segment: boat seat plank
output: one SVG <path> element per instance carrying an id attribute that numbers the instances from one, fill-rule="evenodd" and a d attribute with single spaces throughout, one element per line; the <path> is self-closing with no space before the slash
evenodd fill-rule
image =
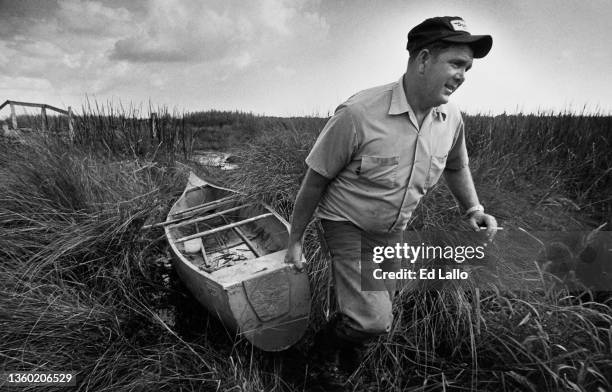
<path id="1" fill-rule="evenodd" d="M 232 202 L 236 201 L 240 199 L 240 195 L 236 194 L 236 195 L 227 196 L 210 202 L 194 206 L 181 210 L 174 212 L 173 215 L 178 215 L 190 212 L 197 211 L 202 212 L 198 210 L 205 209 L 212 209 L 222 205 L 228 204 Z"/>
<path id="2" fill-rule="evenodd" d="M 202 222 L 208 220 L 218 217 L 222 216 L 231 212 L 234 212 L 239 210 L 253 205 L 253 203 L 246 204 L 234 207 L 208 215 L 200 217 L 194 219 L 184 220 L 181 218 L 175 220 L 161 223 L 164 225 L 168 225 L 172 228 L 180 227 L 194 223 Z M 190 215 L 187 219 L 191 217 Z M 179 222 L 175 224 L 174 222 Z"/>
<path id="3" fill-rule="evenodd" d="M 256 246 L 239 227 L 233 227 L 232 229 L 241 239 L 247 246 L 253 254 L 255 257 L 259 257 L 263 255 L 258 251 Z M 230 223 L 226 217 L 222 216 L 222 219 L 228 224 Z"/>
<path id="4" fill-rule="evenodd" d="M 204 237 L 213 234 L 223 231 L 231 229 L 235 227 L 256 221 L 262 219 L 270 217 L 275 215 L 272 213 L 266 213 L 253 217 L 249 218 L 229 224 L 211 229 L 203 232 L 190 235 L 174 240 L 178 243 L 186 241 L 192 239 Z"/>
<path id="5" fill-rule="evenodd" d="M 158 223 L 144 226 L 141 228 L 146 229 L 150 229 L 160 227 L 167 227 L 174 228 L 211 219 L 219 216 L 245 208 L 254 204 L 253 203 L 249 203 L 231 208 L 205 216 L 192 219 L 196 214 L 201 214 L 205 212 L 234 202 L 236 200 L 228 200 L 218 205 L 205 207 L 199 207 L 203 209 L 197 211 L 192 214 Z M 182 213 L 178 212 L 175 215 Z"/>
<path id="6" fill-rule="evenodd" d="M 258 251 L 257 247 L 246 235 L 240 228 L 236 227 L 235 227 L 233 228 L 232 228 L 236 233 L 244 242 L 248 247 L 254 255 L 256 257 L 261 257 L 262 255 L 260 251 Z"/>

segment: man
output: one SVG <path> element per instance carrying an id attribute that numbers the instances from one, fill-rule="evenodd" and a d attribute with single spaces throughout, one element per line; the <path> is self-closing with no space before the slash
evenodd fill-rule
<path id="1" fill-rule="evenodd" d="M 376 291 L 361 290 L 361 265 L 372 260 L 361 260 L 363 247 L 394 245 L 402 240 L 402 233 L 419 201 L 444 173 L 448 185 L 474 230 L 485 226 L 489 240 L 493 238 L 497 227 L 495 219 L 485 213 L 479 202 L 469 169 L 464 134 L 464 124 L 459 110 L 448 102 L 451 94 L 463 83 L 474 58 L 483 58 L 493 45 L 490 35 L 471 35 L 460 17 L 436 17 L 424 21 L 409 32 L 407 47 L 410 55 L 406 72 L 398 82 L 359 92 L 340 105 L 319 136 L 306 161 L 309 167 L 296 199 L 286 261 L 302 269 L 302 237 L 314 211 L 321 221 L 325 242 L 331 254 L 339 315 L 317 338 L 315 343 L 334 350 L 353 352 L 347 358 L 358 359 L 357 350 L 366 342 L 389 331 L 392 319 L 391 305 L 395 285 L 388 281 Z"/>

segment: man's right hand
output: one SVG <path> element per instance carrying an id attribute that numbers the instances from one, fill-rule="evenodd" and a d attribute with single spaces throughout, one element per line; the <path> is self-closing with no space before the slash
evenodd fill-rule
<path id="1" fill-rule="evenodd" d="M 285 258 L 285 263 L 292 264 L 300 271 L 303 270 L 305 259 L 304 261 L 302 250 L 302 240 L 307 226 L 330 180 L 309 167 L 296 198 L 292 218 L 287 251 Z"/>
<path id="2" fill-rule="evenodd" d="M 289 264 L 293 264 L 298 271 L 302 271 L 304 267 L 304 261 L 305 263 L 304 257 L 302 251 L 302 246 L 301 242 L 291 242 L 288 246 L 284 261 L 285 263 Z"/>

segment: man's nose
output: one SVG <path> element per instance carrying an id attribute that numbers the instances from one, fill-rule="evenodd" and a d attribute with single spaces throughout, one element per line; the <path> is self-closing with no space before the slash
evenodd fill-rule
<path id="1" fill-rule="evenodd" d="M 464 82 L 465 78 L 465 71 L 462 69 L 461 69 L 457 71 L 454 77 L 455 80 L 460 84 Z"/>

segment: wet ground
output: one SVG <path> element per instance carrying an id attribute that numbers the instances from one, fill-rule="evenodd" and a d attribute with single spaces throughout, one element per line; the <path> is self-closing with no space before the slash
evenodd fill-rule
<path id="1" fill-rule="evenodd" d="M 209 151 L 199 150 L 193 152 L 192 160 L 197 163 L 204 166 L 214 167 L 218 167 L 222 170 L 233 170 L 238 168 L 237 164 L 232 162 L 233 157 L 231 153 L 215 151 Z"/>

